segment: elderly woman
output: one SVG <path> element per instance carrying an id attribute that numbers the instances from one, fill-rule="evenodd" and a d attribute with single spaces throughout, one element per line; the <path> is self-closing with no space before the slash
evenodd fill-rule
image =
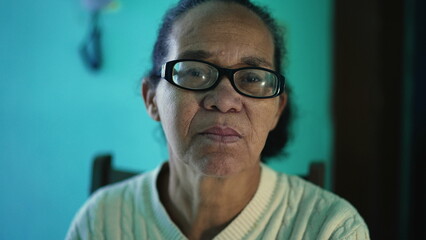
<path id="1" fill-rule="evenodd" d="M 247 0 L 183 0 L 166 13 L 153 53 L 153 69 L 143 82 L 142 93 L 149 115 L 156 121 L 160 122 L 167 140 L 169 155 L 169 160 L 155 170 L 98 191 L 77 214 L 68 234 L 67 239 L 369 239 L 368 230 L 363 220 L 354 208 L 344 200 L 297 177 L 275 172 L 261 163 L 262 157 L 276 153 L 285 142 L 288 113 L 286 107 L 288 100 L 285 91 L 285 79 L 280 73 L 282 49 L 282 40 L 274 21 L 266 11 Z M 277 128 L 280 133 L 273 133 Z"/>

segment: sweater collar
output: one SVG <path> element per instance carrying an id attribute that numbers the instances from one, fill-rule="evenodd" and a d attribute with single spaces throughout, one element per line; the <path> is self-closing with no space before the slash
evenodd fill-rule
<path id="1" fill-rule="evenodd" d="M 261 163 L 261 175 L 258 189 L 252 199 L 242 211 L 224 230 L 217 235 L 214 239 L 240 239 L 249 234 L 257 228 L 255 226 L 262 217 L 267 209 L 269 204 L 273 198 L 273 196 L 277 180 L 277 174 L 272 169 Z M 151 198 L 150 200 L 153 207 L 152 217 L 153 215 L 165 239 L 186 239 L 178 227 L 174 224 L 160 200 L 157 186 L 157 182 L 160 171 L 167 163 L 164 163 L 153 171 L 149 189 Z"/>

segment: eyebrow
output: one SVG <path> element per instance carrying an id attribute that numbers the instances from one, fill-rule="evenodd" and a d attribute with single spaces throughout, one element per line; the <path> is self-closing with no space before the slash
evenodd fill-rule
<path id="1" fill-rule="evenodd" d="M 188 50 L 179 54 L 178 58 L 181 59 L 196 59 L 205 60 L 213 56 L 214 55 L 210 52 L 202 50 Z M 268 61 L 263 58 L 259 57 L 251 56 L 246 56 L 248 57 L 243 57 L 241 58 L 241 62 L 245 64 L 253 67 L 257 67 L 266 66 L 272 68 L 273 68 L 273 65 Z"/>
<path id="2" fill-rule="evenodd" d="M 212 53 L 202 50 L 187 50 L 189 51 L 185 51 L 177 56 L 181 59 L 186 58 L 203 59 L 202 60 L 212 57 L 213 55 Z"/>
<path id="3" fill-rule="evenodd" d="M 240 60 L 244 63 L 250 66 L 258 67 L 265 66 L 272 68 L 273 67 L 271 63 L 263 58 L 259 57 L 249 56 L 248 57 L 244 57 Z"/>

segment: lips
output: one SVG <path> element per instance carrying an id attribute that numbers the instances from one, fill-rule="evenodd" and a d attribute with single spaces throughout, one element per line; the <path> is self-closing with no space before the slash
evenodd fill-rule
<path id="1" fill-rule="evenodd" d="M 200 134 L 211 140 L 220 142 L 225 143 L 231 143 L 236 142 L 243 137 L 235 130 L 229 127 L 214 126 L 214 127 L 209 128 Z"/>

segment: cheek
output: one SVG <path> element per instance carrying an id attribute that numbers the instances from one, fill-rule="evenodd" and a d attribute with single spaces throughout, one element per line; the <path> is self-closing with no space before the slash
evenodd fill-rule
<path id="1" fill-rule="evenodd" d="M 251 106 L 257 106 L 252 108 L 251 108 L 248 114 L 251 127 L 251 135 L 248 140 L 248 144 L 253 148 L 253 153 L 258 154 L 262 150 L 267 138 L 269 133 L 275 126 L 278 111 L 278 105 L 276 102 L 269 101 L 265 102 L 260 102 L 252 103 Z"/>
<path id="2" fill-rule="evenodd" d="M 264 132 L 266 132 L 266 135 L 274 128 L 276 123 L 279 116 L 279 111 L 278 102 L 273 101 L 275 102 L 269 102 L 269 104 L 264 104 L 258 108 L 260 110 L 255 113 L 257 117 L 256 118 L 258 124 L 260 129 Z"/>
<path id="3" fill-rule="evenodd" d="M 193 97 L 182 90 L 176 88 L 172 86 L 158 86 L 157 91 L 161 91 L 157 96 L 157 103 L 160 117 L 160 121 L 165 132 L 168 141 L 181 141 L 182 137 L 186 136 L 189 130 L 190 124 L 197 110 L 198 105 Z"/>

